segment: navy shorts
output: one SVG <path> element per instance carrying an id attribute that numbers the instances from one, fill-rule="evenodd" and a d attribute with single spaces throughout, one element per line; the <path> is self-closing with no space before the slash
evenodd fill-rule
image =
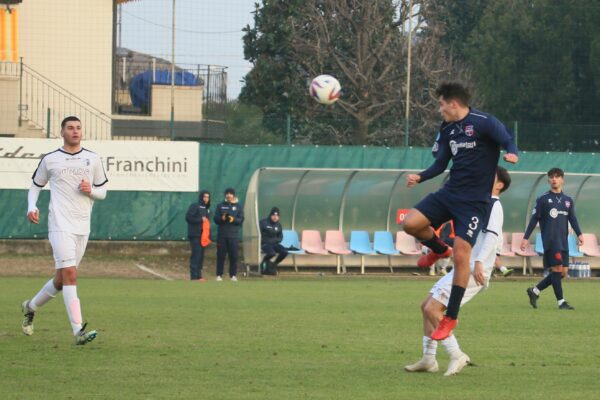
<path id="1" fill-rule="evenodd" d="M 489 203 L 481 201 L 471 202 L 466 202 L 462 200 L 453 199 L 453 196 L 441 190 L 427 196 L 415 205 L 415 208 L 428 218 L 431 223 L 432 227 L 437 227 L 452 219 L 454 223 L 455 235 L 468 242 L 473 246 L 475 243 L 479 232 L 482 228 Z"/>
<path id="2" fill-rule="evenodd" d="M 562 266 L 569 267 L 569 252 L 566 250 L 550 250 L 544 251 L 543 258 L 543 265 L 544 269 L 558 266 Z"/>

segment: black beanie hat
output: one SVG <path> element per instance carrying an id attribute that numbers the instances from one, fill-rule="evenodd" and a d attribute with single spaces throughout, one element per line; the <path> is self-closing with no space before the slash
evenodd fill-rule
<path id="1" fill-rule="evenodd" d="M 273 207 L 270 212 L 269 216 L 276 215 L 280 216 L 280 211 L 278 207 Z"/>
<path id="2" fill-rule="evenodd" d="M 227 188 L 224 193 L 225 195 L 230 194 L 234 195 L 235 197 L 235 190 L 232 188 Z"/>

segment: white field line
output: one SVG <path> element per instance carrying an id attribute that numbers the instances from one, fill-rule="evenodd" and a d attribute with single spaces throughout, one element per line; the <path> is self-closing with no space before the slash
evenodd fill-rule
<path id="1" fill-rule="evenodd" d="M 141 264 L 135 264 L 137 268 L 138 268 L 143 271 L 149 273 L 158 277 L 165 280 L 169 281 L 173 281 L 173 279 L 169 277 L 154 271 L 147 267 Z"/>

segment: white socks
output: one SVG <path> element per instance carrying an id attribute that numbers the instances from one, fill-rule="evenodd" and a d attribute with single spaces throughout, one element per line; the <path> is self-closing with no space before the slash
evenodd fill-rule
<path id="1" fill-rule="evenodd" d="M 442 344 L 451 358 L 455 358 L 459 357 L 462 353 L 462 351 L 461 351 L 458 343 L 456 337 L 452 334 L 447 338 L 442 341 Z"/>
<path id="2" fill-rule="evenodd" d="M 430 337 L 424 336 L 423 337 L 423 357 L 430 357 L 435 358 L 438 344 L 436 340 L 431 339 Z"/>
<path id="3" fill-rule="evenodd" d="M 50 279 L 35 296 L 28 304 L 28 308 L 34 312 L 38 310 L 38 308 L 42 306 L 52 299 L 57 295 L 58 291 L 54 286 L 53 279 Z"/>
<path id="4" fill-rule="evenodd" d="M 506 273 L 507 269 L 505 266 L 501 266 L 500 268 L 499 266 L 499 270 L 503 273 Z"/>
<path id="5" fill-rule="evenodd" d="M 537 295 L 539 296 L 540 295 L 540 291 L 535 285 L 533 288 L 533 292 Z"/>
<path id="6" fill-rule="evenodd" d="M 82 318 L 79 298 L 77 296 L 77 285 L 63 285 L 63 294 L 64 302 L 74 334 L 75 336 L 81 330 L 82 324 Z"/>

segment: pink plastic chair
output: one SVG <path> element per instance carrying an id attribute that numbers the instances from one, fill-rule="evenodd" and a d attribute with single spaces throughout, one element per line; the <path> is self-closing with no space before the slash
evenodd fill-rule
<path id="1" fill-rule="evenodd" d="M 301 247 L 308 253 L 312 254 L 325 255 L 329 255 L 328 251 L 324 248 L 322 239 L 319 231 L 315 230 L 302 230 L 302 236 Z"/>
<path id="2" fill-rule="evenodd" d="M 342 256 L 352 254 L 352 251 L 349 249 L 345 240 L 343 232 L 338 230 L 327 230 L 325 236 L 325 249 L 329 252 L 336 255 L 337 261 L 337 273 L 339 274 L 342 267 Z M 345 270 L 345 266 L 343 269 Z"/>
<path id="3" fill-rule="evenodd" d="M 511 244 L 509 240 L 509 239 L 511 235 L 512 234 L 504 232 L 503 235 L 502 251 L 500 252 L 500 256 L 511 257 L 515 257 L 516 255 L 511 249 Z"/>
<path id="4" fill-rule="evenodd" d="M 579 250 L 587 256 L 594 257 L 600 257 L 600 247 L 598 243 L 598 240 L 595 234 L 587 233 L 582 233 L 584 244 L 579 246 Z"/>
<path id="5" fill-rule="evenodd" d="M 523 275 L 527 274 L 527 265 L 530 264 L 530 272 L 533 273 L 533 272 L 529 258 L 537 255 L 534 248 L 534 245 L 530 243 L 527 249 L 523 252 L 520 248 L 521 241 L 523 240 L 524 233 L 513 233 L 511 239 L 511 251 L 517 255 L 523 257 Z"/>
<path id="6" fill-rule="evenodd" d="M 409 235 L 403 231 L 398 231 L 396 237 L 396 249 L 405 255 L 421 255 L 422 253 L 420 244 L 413 236 Z"/>

